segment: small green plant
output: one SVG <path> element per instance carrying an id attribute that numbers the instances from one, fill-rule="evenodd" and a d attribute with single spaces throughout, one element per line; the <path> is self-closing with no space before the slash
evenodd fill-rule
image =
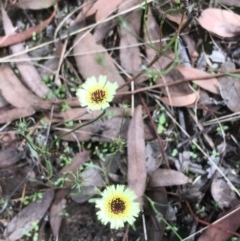
<path id="1" fill-rule="evenodd" d="M 37 222 L 33 222 L 32 225 L 31 229 L 27 231 L 23 231 L 22 237 L 25 236 L 29 237 L 30 238 L 31 236 L 33 241 L 38 241 L 38 235 L 39 227 Z"/>
<path id="2" fill-rule="evenodd" d="M 81 189 L 84 179 L 82 177 L 81 172 L 83 169 L 83 167 L 79 167 L 76 172 L 76 173 L 75 175 L 72 171 L 68 171 L 64 172 L 65 175 L 69 174 L 70 175 L 73 177 L 72 183 L 73 183 L 71 187 L 73 190 L 74 188 L 78 189 L 79 193 L 81 190 Z"/>
<path id="3" fill-rule="evenodd" d="M 58 214 L 63 217 L 68 217 L 69 215 L 69 213 L 65 210 L 62 211 Z"/>
<path id="4" fill-rule="evenodd" d="M 177 231 L 178 231 L 178 229 L 175 224 L 170 225 L 163 217 L 161 213 L 156 209 L 156 205 L 161 205 L 157 203 L 152 200 L 152 199 L 145 195 L 146 198 L 156 215 L 156 217 L 158 221 L 159 222 L 163 221 L 164 222 L 166 226 L 166 230 L 170 230 L 175 234 L 177 238 L 181 241 L 183 240 L 180 236 Z"/>
<path id="5" fill-rule="evenodd" d="M 217 134 L 221 134 L 223 130 L 224 131 L 225 131 L 229 129 L 229 127 L 230 126 L 224 125 L 220 127 L 215 128 L 217 129 L 215 130 L 219 133 Z"/>
<path id="6" fill-rule="evenodd" d="M 34 194 L 30 196 L 26 196 L 23 201 L 23 204 L 26 205 L 27 205 L 31 202 L 33 202 L 37 200 L 38 199 L 42 199 L 43 195 L 41 194 L 43 193 L 38 192 L 34 193 Z"/>
<path id="7" fill-rule="evenodd" d="M 157 130 L 158 134 L 162 134 L 164 131 L 167 126 L 168 128 L 168 123 L 166 117 L 167 116 L 163 113 L 161 113 L 157 122 L 158 123 Z"/>
<path id="8" fill-rule="evenodd" d="M 54 186 L 59 187 L 63 187 L 66 182 L 70 181 L 70 179 L 66 177 L 59 177 L 53 184 Z"/>
<path id="9" fill-rule="evenodd" d="M 61 104 L 61 111 L 64 112 L 71 109 L 71 107 L 67 104 L 69 103 L 64 102 L 62 103 Z"/>
<path id="10" fill-rule="evenodd" d="M 173 149 L 171 156 L 176 157 L 178 155 L 178 151 L 175 147 L 175 149 Z"/>

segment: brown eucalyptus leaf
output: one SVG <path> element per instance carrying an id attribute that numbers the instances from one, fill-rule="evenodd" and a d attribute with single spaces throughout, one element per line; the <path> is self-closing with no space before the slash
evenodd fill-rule
<path id="1" fill-rule="evenodd" d="M 131 121 L 129 126 L 127 139 L 128 159 L 128 176 L 127 174 L 128 181 L 128 185 L 130 189 L 134 190 L 137 195 L 139 201 L 141 206 L 141 211 L 143 208 L 143 197 L 145 190 L 147 174 L 146 165 L 145 147 L 144 132 L 144 127 L 142 115 L 142 107 L 140 104 L 135 110 L 134 115 Z"/>
<path id="2" fill-rule="evenodd" d="M 25 108 L 32 109 L 32 98 L 35 98 L 30 91 L 23 86 L 18 78 L 9 66 L 1 66 L 0 69 L 0 73 L 1 77 L 0 82 L 0 89 L 5 99 L 11 104 L 15 107 L 20 108 Z"/>
<path id="3" fill-rule="evenodd" d="M 220 93 L 226 104 L 229 109 L 234 112 L 238 112 L 240 111 L 240 107 L 239 103 L 240 99 L 240 84 L 239 79 L 238 77 L 234 77 L 230 75 L 225 75 L 227 76 L 218 77 L 218 81 L 220 90 Z M 234 63 L 230 62 L 226 62 L 224 63 L 223 63 L 220 69 L 221 72 L 224 73 L 230 72 L 236 69 Z"/>
<path id="4" fill-rule="evenodd" d="M 66 202 L 65 197 L 70 191 L 70 189 L 73 184 L 74 179 L 74 175 L 76 176 L 78 168 L 82 166 L 89 158 L 90 152 L 88 151 L 83 151 L 85 152 L 77 153 L 73 158 L 71 164 L 68 165 L 62 168 L 58 174 L 58 178 L 63 177 L 68 179 L 59 190 L 57 190 L 55 197 L 50 209 L 50 224 L 55 238 L 58 234 L 62 219 L 62 218 L 59 213 L 63 208 L 63 206 Z"/>
<path id="5" fill-rule="evenodd" d="M 21 0 L 17 2 L 13 5 L 22 9 L 29 9 L 34 10 L 45 9 L 50 7 L 56 4 L 59 0 Z"/>
<path id="6" fill-rule="evenodd" d="M 14 164 L 21 160 L 22 157 L 23 159 L 24 154 L 23 152 L 19 152 L 17 148 L 15 147 L 10 147 L 12 148 L 8 148 L 0 152 L 0 168 L 1 168 L 13 165 Z"/>
<path id="7" fill-rule="evenodd" d="M 218 80 L 215 78 L 210 78 L 206 80 L 201 80 L 201 76 L 206 76 L 208 73 L 205 72 L 194 68 L 184 67 L 178 67 L 178 69 L 184 77 L 185 78 L 198 78 L 199 76 L 199 80 L 193 80 L 192 82 L 196 84 L 202 88 L 209 91 L 210 92 L 216 94 L 220 94 L 218 83 Z M 210 73 L 209 76 L 211 76 Z"/>
<path id="8" fill-rule="evenodd" d="M 50 17 L 36 26 L 29 28 L 22 32 L 8 35 L 6 36 L 0 36 L 0 47 L 4 47 L 19 43 L 31 37 L 33 33 L 37 33 L 35 34 L 42 32 L 49 24 L 52 20 L 55 15 L 56 11 L 56 9 L 54 9 L 54 10 Z M 2 14 L 4 17 L 4 11 L 2 7 Z"/>
<path id="9" fill-rule="evenodd" d="M 13 120 L 17 120 L 17 119 L 26 117 L 31 116 L 35 113 L 35 112 L 36 111 L 31 108 L 13 108 L 15 109 L 1 110 L 0 108 L 0 124 L 1 124 L 13 121 Z"/>
<path id="10" fill-rule="evenodd" d="M 212 181 L 211 188 L 211 192 L 213 199 L 217 202 L 219 207 L 222 209 L 226 208 L 231 207 L 233 203 L 236 203 L 237 197 L 236 193 L 233 191 L 227 183 L 226 180 L 221 177 L 219 176 L 221 175 L 216 174 L 213 179 Z"/>
<path id="11" fill-rule="evenodd" d="M 222 37 L 233 37 L 240 34 L 240 15 L 236 14 L 230 10 L 226 10 L 214 8 L 208 8 L 204 10 L 203 10 L 198 20 L 201 26 L 207 30 L 213 33 Z"/>
<path id="12" fill-rule="evenodd" d="M 8 241 L 14 241 L 19 239 L 23 236 L 25 232 L 32 230 L 32 226 L 33 222 L 37 223 L 43 218 L 49 207 L 54 197 L 54 191 L 52 190 L 48 190 L 43 193 L 43 195 L 42 199 L 39 199 L 34 202 L 32 202 L 26 207 L 21 210 L 8 224 L 4 232 L 4 235 Z"/>
<path id="13" fill-rule="evenodd" d="M 157 169 L 152 175 L 150 178 L 149 182 L 149 186 L 154 187 L 160 187 L 178 185 L 183 185 L 188 183 L 191 182 L 191 179 L 186 176 L 182 173 L 181 172 L 169 169 Z"/>
<path id="14" fill-rule="evenodd" d="M 0 84 L 0 89 L 2 93 L 2 94 L 7 101 L 15 107 L 20 108 L 28 109 L 30 110 L 43 108 L 44 109 L 50 109 L 52 105 L 50 102 L 42 100 L 37 96 L 36 96 L 24 86 L 9 66 L 4 65 L 0 67 L 0 77 L 1 75 Z"/>
<path id="15" fill-rule="evenodd" d="M 101 45 L 96 43 L 94 36 L 90 33 L 84 35 L 80 34 L 77 37 L 74 42 L 74 54 L 77 64 L 78 69 L 81 74 L 85 79 L 89 77 L 94 76 L 98 78 L 99 75 L 103 75 L 107 76 L 108 81 L 113 82 L 117 82 L 119 87 L 125 83 L 118 70 L 115 66 L 112 58 L 107 52 L 105 48 Z M 121 91 L 126 91 L 128 88 L 122 88 Z M 88 52 L 92 52 L 91 53 L 86 54 Z"/>
<path id="16" fill-rule="evenodd" d="M 221 4 L 229 6 L 238 7 L 240 7 L 240 1 L 238 0 L 218 0 L 218 3 Z"/>
<path id="17" fill-rule="evenodd" d="M 240 218 L 239 220 L 240 213 L 240 209 L 239 202 L 235 207 L 231 209 L 227 212 L 221 214 L 218 218 L 222 218 L 222 220 L 208 227 L 206 231 L 199 237 L 197 241 L 228 241 L 233 235 L 230 231 L 235 232 L 240 226 Z M 223 216 L 227 216 L 224 219 Z"/>
<path id="18" fill-rule="evenodd" d="M 139 46 L 137 46 L 138 42 L 138 37 L 136 37 L 140 35 L 140 27 L 141 25 L 142 11 L 140 10 L 136 11 L 135 11 L 128 16 L 124 25 L 121 25 L 119 32 L 120 36 L 120 59 L 121 65 L 127 73 L 131 75 L 135 75 L 142 70 L 142 61 Z M 145 79 L 146 78 L 142 75 L 133 81 L 136 83 L 142 82 L 143 78 Z M 133 46 L 129 48 L 128 46 Z"/>
<path id="19" fill-rule="evenodd" d="M 147 228 L 149 237 L 149 240 L 156 241 L 162 240 L 162 238 L 164 234 L 165 228 L 165 224 L 163 220 L 159 220 L 157 219 L 157 215 L 161 216 L 161 214 L 164 219 L 166 219 L 168 208 L 168 202 L 166 189 L 163 187 L 154 187 L 156 188 L 151 188 L 150 191 L 147 191 L 146 195 L 152 199 L 155 203 L 158 203 L 162 205 L 155 205 L 156 210 L 160 213 L 158 214 L 157 214 L 152 210 L 149 211 L 152 212 L 152 218 L 147 220 Z"/>
<path id="20" fill-rule="evenodd" d="M 103 0 L 99 0 L 95 2 L 95 3 L 90 9 L 87 13 L 87 16 L 90 16 L 96 14 L 95 18 L 97 22 L 102 20 L 104 19 L 117 10 L 118 6 L 125 0 L 117 0 L 113 1 Z"/>
<path id="21" fill-rule="evenodd" d="M 28 54 L 24 53 L 21 54 L 11 59 L 12 61 L 16 60 L 16 65 L 21 75 L 21 77 L 24 82 L 34 93 L 40 97 L 44 96 L 50 91 L 48 87 L 42 82 L 42 78 L 41 77 Z M 6 36 L 15 33 L 15 29 L 12 23 L 5 10 L 3 9 L 2 11 L 3 15 L 3 24 Z M 14 45 L 10 46 L 10 48 L 13 54 L 21 52 L 24 52 L 25 48 L 25 47 L 23 43 L 19 43 Z M 22 62 L 18 61 L 22 59 L 26 60 Z M 43 1 L 38 1 L 41 2 Z"/>
<path id="22" fill-rule="evenodd" d="M 148 11 L 148 17 L 146 23 L 146 28 L 144 28 L 144 36 L 145 42 L 147 42 L 151 41 L 155 49 L 151 46 L 152 45 L 147 44 L 145 47 L 147 58 L 146 60 L 148 64 L 156 57 L 156 49 L 160 49 L 161 47 L 161 43 L 159 43 L 160 35 L 160 29 L 159 25 L 154 17 L 152 13 L 151 8 L 149 8 Z M 172 51 L 168 50 L 165 54 L 161 55 L 161 56 L 150 68 L 151 70 L 156 71 L 161 71 L 167 68 L 174 60 L 174 55 Z M 148 75 L 144 77 L 148 78 Z M 161 80 L 161 77 L 157 78 Z"/>
<path id="23" fill-rule="evenodd" d="M 50 223 L 53 234 L 55 238 L 58 236 L 59 231 L 61 224 L 62 218 L 63 220 L 63 215 L 61 215 L 61 213 L 64 209 L 65 208 L 66 200 L 67 199 L 63 198 L 59 200 L 55 201 L 56 199 L 55 197 L 55 199 L 51 206 L 50 211 Z"/>
<path id="24" fill-rule="evenodd" d="M 193 92 L 193 93 L 181 96 L 171 96 L 170 94 L 170 98 L 166 97 L 161 97 L 162 102 L 166 104 L 167 105 L 178 107 L 182 107 L 191 105 L 195 103 L 198 100 L 199 96 L 198 92 Z"/>

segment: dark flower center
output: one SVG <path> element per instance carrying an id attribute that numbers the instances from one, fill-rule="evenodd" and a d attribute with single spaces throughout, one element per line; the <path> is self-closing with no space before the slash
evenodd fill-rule
<path id="1" fill-rule="evenodd" d="M 110 204 L 111 212 L 115 214 L 123 213 L 126 207 L 125 204 L 125 202 L 119 198 L 114 199 L 113 202 L 112 200 Z"/>
<path id="2" fill-rule="evenodd" d="M 106 94 L 106 92 L 102 90 L 98 90 L 94 91 L 91 95 L 91 98 L 93 102 L 97 103 L 101 103 L 105 98 Z"/>

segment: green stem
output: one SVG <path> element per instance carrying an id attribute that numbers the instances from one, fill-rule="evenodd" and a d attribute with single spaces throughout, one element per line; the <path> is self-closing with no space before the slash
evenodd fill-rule
<path id="1" fill-rule="evenodd" d="M 104 109 L 102 113 L 98 116 L 92 120 L 88 122 L 84 123 L 86 124 L 81 124 L 77 127 L 70 131 L 64 134 L 57 138 L 59 139 L 67 135 L 72 133 L 73 132 L 74 132 L 79 129 L 85 126 L 89 125 L 93 123 L 105 115 L 106 111 L 106 109 Z M 56 138 L 53 143 L 58 140 Z"/>

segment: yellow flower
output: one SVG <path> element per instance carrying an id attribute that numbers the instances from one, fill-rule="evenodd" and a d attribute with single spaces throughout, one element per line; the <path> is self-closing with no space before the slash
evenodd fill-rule
<path id="1" fill-rule="evenodd" d="M 98 110 L 105 109 L 109 107 L 109 103 L 113 98 L 116 92 L 117 87 L 118 89 L 118 85 L 116 82 L 114 83 L 107 81 L 107 77 L 105 76 L 100 75 L 98 81 L 97 80 L 94 76 L 87 78 L 86 82 L 78 89 L 76 95 L 78 96 L 81 106 L 85 106 L 90 110 Z"/>
<path id="2" fill-rule="evenodd" d="M 131 226 L 133 224 L 140 211 L 140 207 L 139 203 L 134 201 L 137 197 L 135 193 L 131 190 L 123 185 L 116 185 L 118 186 L 111 185 L 106 188 L 102 193 L 102 198 L 96 201 L 96 207 L 100 209 L 97 213 L 98 218 L 105 226 L 110 221 L 110 228 L 115 229 L 120 228 L 124 226 L 124 222 L 128 222 Z"/>

